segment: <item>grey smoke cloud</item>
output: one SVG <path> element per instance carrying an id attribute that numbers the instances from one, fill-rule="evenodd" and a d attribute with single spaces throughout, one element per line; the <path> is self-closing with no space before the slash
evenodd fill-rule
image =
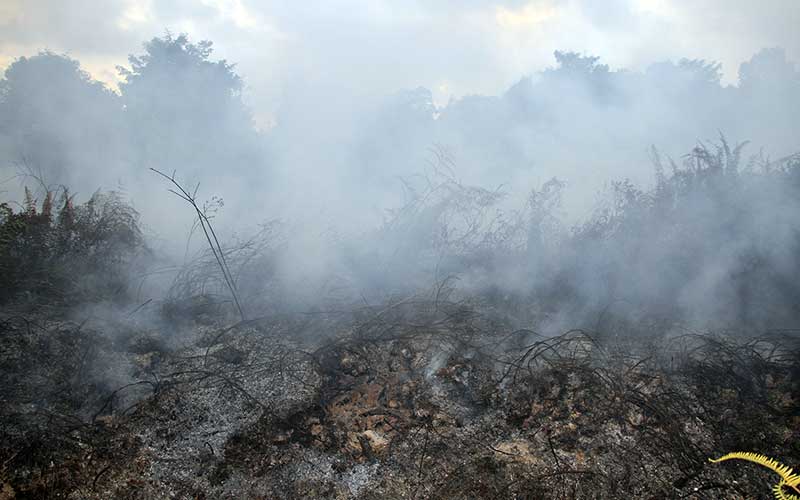
<path id="1" fill-rule="evenodd" d="M 277 278 L 298 297 L 315 298 L 321 288 L 350 273 L 354 291 L 429 280 L 431 268 L 460 270 L 456 264 L 438 261 L 448 244 L 481 246 L 482 233 L 455 236 L 471 224 L 449 202 L 474 215 L 477 190 L 462 186 L 503 187 L 501 201 L 488 207 L 481 224 L 492 231 L 495 209 L 511 224 L 533 188 L 563 184 L 563 230 L 591 212 L 607 182 L 627 178 L 647 190 L 654 180 L 650 145 L 677 159 L 699 140 L 718 139 L 721 130 L 732 143 L 748 139 L 778 157 L 798 150 L 798 41 L 791 34 L 799 11 L 793 2 L 773 2 L 756 8 L 744 3 L 645 0 L 605 2 L 546 0 L 503 2 L 329 2 L 314 4 L 220 0 L 162 2 L 119 0 L 97 6 L 93 3 L 8 2 L 0 10 L 0 55 L 6 62 L 44 48 L 67 53 L 96 79 L 117 82 L 116 64 L 131 68 L 128 54 L 143 55 L 142 43 L 169 32 L 189 34 L 190 41 L 213 40 L 211 61 L 188 69 L 166 59 L 136 86 L 122 84 L 117 95 L 63 70 L 74 63 L 55 56 L 32 58 L 5 76 L 15 93 L 0 113 L 0 179 L 7 178 L 22 155 L 34 160 L 57 182 L 68 184 L 81 195 L 121 185 L 167 252 L 181 258 L 187 248 L 202 247 L 202 240 L 185 243 L 194 216 L 147 168 L 174 171 L 190 190 L 199 180 L 201 201 L 220 195 L 226 204 L 214 218 L 226 241 L 241 241 L 260 221 L 281 219 L 275 260 L 250 281 L 268 283 Z M 590 284 L 585 302 L 600 307 L 606 282 L 595 272 L 604 266 L 626 267 L 614 246 L 606 251 L 580 259 L 575 282 Z M 464 283 L 515 283 L 520 290 L 531 283 L 513 267 L 499 266 L 484 276 L 482 269 Z M 400 221 L 398 234 L 377 229 L 390 210 L 415 197 L 424 193 L 414 215 Z M 432 150 L 452 155 L 452 172 L 432 172 Z M 238 80 L 215 62 L 224 58 L 242 78 L 244 106 L 240 100 Z M 737 256 L 706 269 L 721 276 L 735 266 Z M 674 288 L 660 282 L 641 286 L 642 293 Z M 694 291 L 703 295 L 718 277 L 709 275 Z M 720 231 L 711 243 L 725 245 L 728 234 Z M 661 262 L 659 248 L 654 248 L 646 262 Z M 445 192 L 428 189 L 445 178 Z M 667 250 L 681 247 L 670 239 Z M 260 130 L 252 128 L 251 110 Z"/>

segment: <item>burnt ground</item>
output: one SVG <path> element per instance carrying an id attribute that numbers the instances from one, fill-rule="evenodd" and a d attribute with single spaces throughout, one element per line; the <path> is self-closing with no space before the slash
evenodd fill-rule
<path id="1" fill-rule="evenodd" d="M 78 323 L 32 314 L 7 314 L 0 318 L 0 370 L 4 376 L 0 404 L 0 499 L 53 498 L 88 499 L 356 498 L 360 499 L 571 498 L 768 498 L 776 477 L 764 469 L 745 463 L 710 464 L 706 459 L 734 451 L 757 451 L 793 466 L 800 464 L 800 358 L 794 332 L 773 332 L 757 337 L 725 334 L 662 334 L 645 339 L 577 330 L 546 338 L 528 330 L 515 328 L 473 304 L 408 300 L 345 312 L 281 315 L 222 325 L 209 318 L 145 325 L 130 319 Z"/>

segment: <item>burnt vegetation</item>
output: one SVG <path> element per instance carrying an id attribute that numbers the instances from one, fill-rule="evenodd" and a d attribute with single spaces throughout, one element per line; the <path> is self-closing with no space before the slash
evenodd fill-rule
<path id="1" fill-rule="evenodd" d="M 771 478 L 757 470 L 710 465 L 706 459 L 733 450 L 756 450 L 794 464 L 800 457 L 800 372 L 797 323 L 796 259 L 776 260 L 800 242 L 794 205 L 800 190 L 797 157 L 771 162 L 754 157 L 742 168 L 741 151 L 722 142 L 715 148 L 697 147 L 680 166 L 655 156 L 658 184 L 647 192 L 626 181 L 611 184 L 610 195 L 590 219 L 566 232 L 552 218 L 562 184 L 554 180 L 532 194 L 524 208 L 507 214 L 493 208 L 501 193 L 464 186 L 449 175 L 429 178 L 373 237 L 372 265 L 385 266 L 413 251 L 419 258 L 414 272 L 423 273 L 430 258 L 447 274 L 426 291 L 387 298 L 379 304 L 345 304 L 340 297 L 316 309 L 294 312 L 267 291 L 269 262 L 280 250 L 279 225 L 268 226 L 250 240 L 211 248 L 179 271 L 155 321 L 142 322 L 134 315 L 77 322 L 60 313 L 31 310 L 34 303 L 69 306 L 107 301 L 125 303 L 125 276 L 144 247 L 135 212 L 116 194 L 98 194 L 77 206 L 65 190 L 36 201 L 30 192 L 22 208 L 3 205 L 1 248 L 4 281 L 0 368 L 5 381 L 2 391 L 2 473 L 5 498 L 159 498 L 173 495 L 189 498 L 676 498 L 762 497 Z M 712 305 L 736 313 L 722 329 L 694 331 L 687 326 L 696 313 L 680 302 L 678 284 L 687 283 L 721 255 L 729 255 L 736 264 L 713 288 L 723 293 Z M 482 276 L 519 268 L 532 285 L 507 292 L 481 282 Z M 784 207 L 785 235 L 760 234 L 757 224 L 778 205 Z M 580 279 L 587 265 L 606 280 L 607 296 L 584 293 Z M 537 332 L 565 310 L 580 326 L 558 334 Z M 638 289 L 642 279 L 652 274 L 670 274 L 669 287 Z M 243 304 L 232 301 L 228 276 L 237 281 Z M 410 249 L 397 245 L 408 240 L 427 243 Z M 245 306 L 251 319 L 234 319 Z M 736 246 L 712 247 L 706 239 Z M 230 271 L 220 272 L 220 254 Z"/>

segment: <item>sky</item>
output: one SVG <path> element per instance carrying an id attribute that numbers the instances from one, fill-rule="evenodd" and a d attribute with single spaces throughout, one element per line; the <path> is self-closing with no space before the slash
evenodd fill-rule
<path id="1" fill-rule="evenodd" d="M 117 65 L 126 64 L 127 55 L 142 53 L 142 43 L 169 30 L 175 33 L 188 33 L 193 40 L 213 40 L 216 56 L 237 64 L 237 72 L 245 78 L 248 99 L 260 123 L 269 123 L 289 86 L 299 80 L 355 95 L 384 95 L 400 89 L 423 86 L 432 90 L 436 104 L 445 105 L 450 98 L 473 94 L 497 95 L 524 76 L 554 65 L 553 50 L 567 50 L 596 55 L 613 68 L 641 69 L 656 60 L 687 58 L 713 59 L 723 64 L 724 82 L 736 83 L 738 66 L 763 47 L 782 46 L 791 60 L 800 60 L 800 38 L 795 27 L 800 25 L 800 0 L 603 0 L 515 0 L 493 1 L 467 0 L 334 0 L 302 2 L 235 0 L 0 0 L 0 69 L 19 57 L 47 49 L 76 58 L 93 77 L 114 86 L 118 80 Z"/>

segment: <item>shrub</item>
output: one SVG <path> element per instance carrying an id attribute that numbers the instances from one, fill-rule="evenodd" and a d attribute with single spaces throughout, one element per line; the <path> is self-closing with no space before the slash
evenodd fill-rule
<path id="1" fill-rule="evenodd" d="M 771 162 L 755 157 L 742 166 L 741 155 L 743 144 L 731 149 L 723 138 L 721 144 L 711 147 L 697 146 L 684 160 L 680 167 L 671 161 L 666 169 L 656 154 L 656 186 L 643 191 L 628 181 L 613 182 L 606 203 L 584 224 L 576 228 L 568 246 L 572 253 L 572 268 L 566 267 L 566 277 L 579 299 L 602 312 L 614 303 L 675 319 L 699 319 L 738 328 L 771 329 L 797 324 L 800 288 L 792 278 L 800 269 L 796 256 L 800 245 L 799 195 L 800 156 L 794 155 Z"/>
<path id="2" fill-rule="evenodd" d="M 78 205 L 65 187 L 58 193 L 46 190 L 41 206 L 27 187 L 24 203 L 16 212 L 8 202 L 0 203 L 0 274 L 3 278 L 0 290 L 0 303 L 33 295 L 64 303 L 73 303 L 88 300 L 119 299 L 125 296 L 132 267 L 146 251 L 139 225 L 139 214 L 115 192 L 96 193 L 85 203 Z"/>

